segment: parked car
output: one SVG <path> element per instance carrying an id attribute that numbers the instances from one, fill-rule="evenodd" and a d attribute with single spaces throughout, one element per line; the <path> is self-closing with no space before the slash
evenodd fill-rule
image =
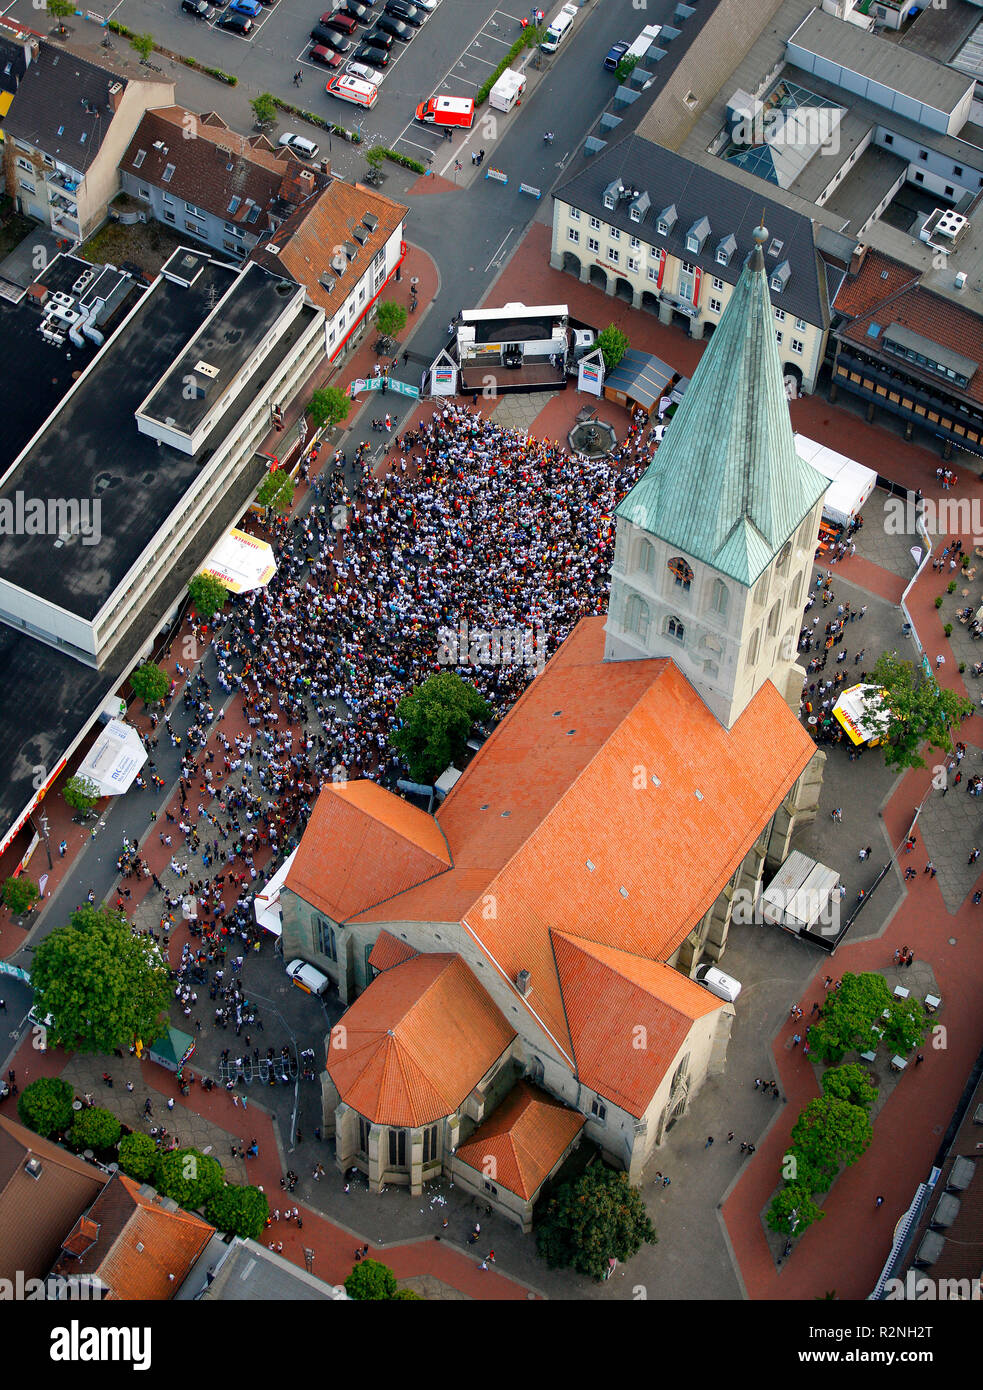
<path id="1" fill-rule="evenodd" d="M 357 27 L 357 21 L 352 16 L 335 11 L 329 11 L 320 16 L 319 24 L 335 28 L 341 32 L 350 35 L 354 33 Z"/>
<path id="2" fill-rule="evenodd" d="M 409 25 L 387 14 L 383 14 L 376 20 L 375 31 L 388 34 L 404 43 L 408 43 L 413 38 L 415 30 Z"/>
<path id="3" fill-rule="evenodd" d="M 429 14 L 433 12 L 437 7 L 439 0 L 412 0 L 417 8 L 425 11 Z"/>
<path id="4" fill-rule="evenodd" d="M 319 996 L 324 995 L 329 989 L 331 982 L 329 977 L 310 964 L 300 959 L 295 959 L 286 965 L 286 973 L 293 983 L 305 992 Z"/>
<path id="5" fill-rule="evenodd" d="M 353 41 L 335 29 L 319 23 L 313 27 L 310 37 L 315 43 L 325 45 L 332 48 L 340 54 L 345 54 L 351 49 Z"/>
<path id="6" fill-rule="evenodd" d="M 288 148 L 299 157 L 309 160 L 313 160 L 317 158 L 319 151 L 319 146 L 308 138 L 292 132 L 286 132 L 278 139 L 278 146 Z"/>
<path id="7" fill-rule="evenodd" d="M 355 62 L 349 62 L 346 67 L 346 73 L 360 80 L 378 87 L 383 79 L 383 75 L 377 72 L 361 63 Z"/>
<path id="8" fill-rule="evenodd" d="M 181 9 L 198 19 L 209 21 L 213 20 L 217 12 L 215 8 L 205 0 L 182 0 Z"/>
<path id="9" fill-rule="evenodd" d="M 251 18 L 257 17 L 262 12 L 262 7 L 258 0 L 233 0 L 229 7 L 229 12 L 244 15 Z"/>
<path id="10" fill-rule="evenodd" d="M 429 18 L 428 13 L 408 0 L 387 0 L 385 7 L 385 12 L 393 17 L 406 23 L 416 28 L 421 26 Z"/>
<path id="11" fill-rule="evenodd" d="M 374 46 L 388 51 L 392 48 L 394 40 L 392 36 L 375 27 L 364 35 L 363 42 L 371 46 Z"/>
<path id="12" fill-rule="evenodd" d="M 367 64 L 373 67 L 382 68 L 388 66 L 390 54 L 385 49 L 372 46 L 367 43 L 361 43 L 355 50 L 351 57 L 357 62 Z"/>
<path id="13" fill-rule="evenodd" d="M 341 54 L 324 45 L 314 45 L 311 49 L 308 56 L 309 61 L 333 68 L 339 68 L 345 61 Z"/>
<path id="14" fill-rule="evenodd" d="M 344 8 L 335 14 L 350 16 L 363 25 L 370 25 L 374 17 L 370 5 L 364 0 L 347 0 Z"/>
<path id="15" fill-rule="evenodd" d="M 226 13 L 217 22 L 216 27 L 220 27 L 242 35 L 247 35 L 251 32 L 253 24 L 251 19 L 238 13 Z"/>

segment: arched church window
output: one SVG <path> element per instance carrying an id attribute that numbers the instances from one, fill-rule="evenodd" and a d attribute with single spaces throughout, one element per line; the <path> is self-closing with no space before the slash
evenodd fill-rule
<path id="1" fill-rule="evenodd" d="M 784 575 L 787 571 L 792 548 L 791 540 L 786 542 L 779 553 L 776 564 L 776 572 L 780 575 Z"/>
<path id="2" fill-rule="evenodd" d="M 766 600 L 768 592 L 768 574 L 766 570 L 759 580 L 754 591 L 754 602 L 759 605 L 763 605 Z"/>
<path id="3" fill-rule="evenodd" d="M 729 591 L 720 579 L 714 579 L 711 595 L 711 609 L 722 617 L 727 615 L 729 601 Z"/>
<path id="4" fill-rule="evenodd" d="M 669 560 L 668 567 L 673 576 L 675 587 L 682 588 L 684 592 L 689 592 L 693 579 L 693 571 L 684 558 L 678 556 Z"/>
<path id="5" fill-rule="evenodd" d="M 752 666 L 756 663 L 758 656 L 760 629 L 755 629 L 748 645 L 747 654 L 747 665 Z"/>
<path id="6" fill-rule="evenodd" d="M 670 616 L 666 622 L 666 635 L 682 643 L 685 639 L 685 627 L 681 620 L 674 616 Z"/>
<path id="7" fill-rule="evenodd" d="M 797 609 L 800 606 L 801 600 L 803 577 L 803 572 L 800 570 L 794 581 L 791 589 L 790 602 L 792 607 Z"/>
<path id="8" fill-rule="evenodd" d="M 653 573 L 655 562 L 655 553 L 654 548 L 648 540 L 642 540 L 639 546 L 637 561 L 637 566 L 640 571 L 647 574 Z"/>
<path id="9" fill-rule="evenodd" d="M 774 603 L 769 613 L 767 628 L 768 637 L 777 636 L 779 625 L 781 605 L 780 600 Z"/>
<path id="10" fill-rule="evenodd" d="M 647 640 L 650 618 L 649 606 L 636 594 L 632 594 L 629 598 L 626 606 L 625 629 L 643 641 Z"/>

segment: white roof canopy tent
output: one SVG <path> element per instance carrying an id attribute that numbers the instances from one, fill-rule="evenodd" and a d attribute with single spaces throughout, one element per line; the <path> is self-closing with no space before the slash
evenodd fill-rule
<path id="1" fill-rule="evenodd" d="M 207 557 L 200 571 L 215 578 L 234 594 L 239 594 L 267 586 L 277 568 L 272 548 L 268 543 L 233 527 L 220 540 Z"/>
<path id="2" fill-rule="evenodd" d="M 98 787 L 100 796 L 121 795 L 129 789 L 148 756 L 137 730 L 115 719 L 108 723 L 78 769 L 78 775 L 89 779 Z"/>
<path id="3" fill-rule="evenodd" d="M 882 705 L 887 693 L 872 684 L 858 684 L 844 691 L 833 707 L 833 715 L 844 729 L 853 744 L 857 745 L 868 742 L 879 743 L 886 735 L 890 722 L 890 715 Z"/>
<path id="4" fill-rule="evenodd" d="M 280 891 L 292 865 L 297 851 L 294 850 L 263 888 L 255 896 L 253 904 L 255 917 L 259 926 L 276 936 L 282 935 L 282 918 L 279 903 Z"/>
<path id="5" fill-rule="evenodd" d="M 845 527 L 859 513 L 876 485 L 877 475 L 873 470 L 796 432 L 794 439 L 796 450 L 800 458 L 807 462 L 831 482 L 823 503 L 823 514 L 834 522 Z"/>

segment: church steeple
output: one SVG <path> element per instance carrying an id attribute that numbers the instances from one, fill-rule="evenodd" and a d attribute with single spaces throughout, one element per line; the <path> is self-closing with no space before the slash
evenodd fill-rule
<path id="1" fill-rule="evenodd" d="M 769 232 L 759 225 L 742 274 L 649 469 L 616 510 L 618 530 L 607 633 L 607 659 L 671 656 L 690 678 L 728 728 L 765 680 L 771 678 L 790 695 L 804 582 L 813 558 L 826 479 L 797 456 L 779 355 L 764 252 Z"/>

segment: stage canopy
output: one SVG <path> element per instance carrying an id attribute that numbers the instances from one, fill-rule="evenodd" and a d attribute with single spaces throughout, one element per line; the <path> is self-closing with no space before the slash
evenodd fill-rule
<path id="1" fill-rule="evenodd" d="M 99 796 L 120 795 L 129 789 L 148 756 L 137 731 L 128 725 L 114 719 L 106 725 L 78 770 L 78 775 L 90 779 L 99 789 Z"/>
<path id="2" fill-rule="evenodd" d="M 239 594 L 266 586 L 276 571 L 276 564 L 272 548 L 268 543 L 234 527 L 221 539 L 208 556 L 200 572 L 214 577 L 232 593 Z"/>
<path id="3" fill-rule="evenodd" d="M 886 691 L 870 684 L 859 684 L 845 691 L 833 708 L 833 715 L 855 745 L 869 742 L 877 744 L 885 734 L 891 718 L 886 711 L 873 705 L 867 706 L 867 699 L 886 698 Z"/>

